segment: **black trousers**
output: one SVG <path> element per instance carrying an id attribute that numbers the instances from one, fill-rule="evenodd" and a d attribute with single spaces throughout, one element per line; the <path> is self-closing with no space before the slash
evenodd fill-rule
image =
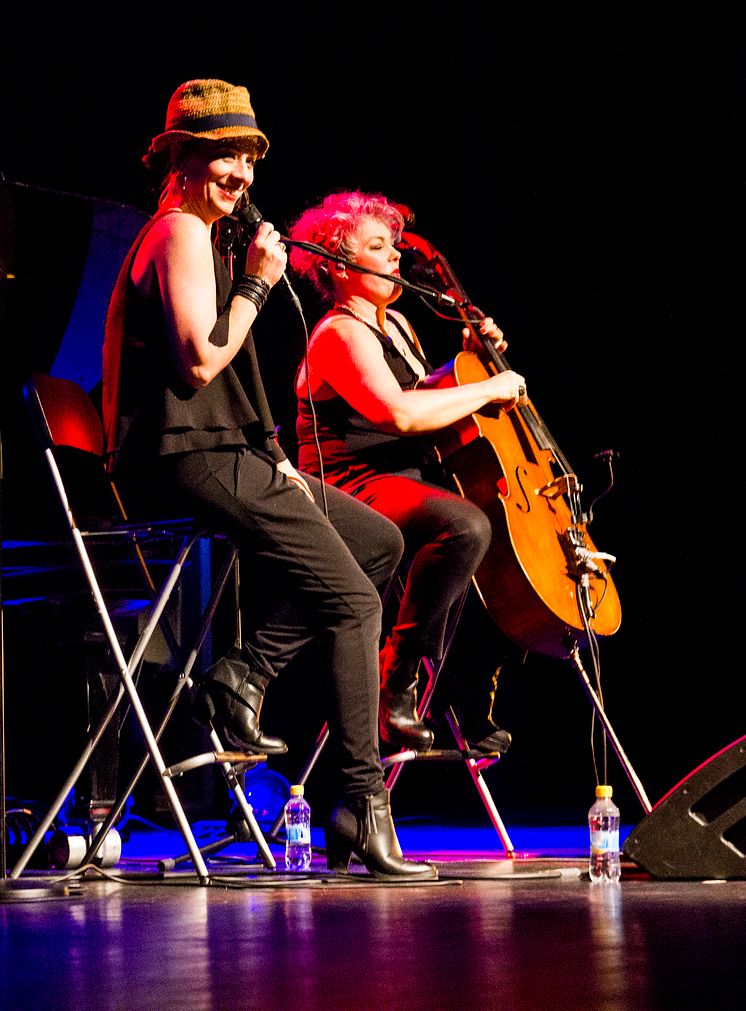
<path id="1" fill-rule="evenodd" d="M 248 448 L 231 448 L 161 457 L 158 466 L 158 500 L 179 514 L 195 513 L 211 527 L 228 535 L 238 545 L 241 568 L 243 635 L 252 654 L 261 659 L 264 672 L 275 677 L 309 640 L 315 639 L 331 682 L 331 710 L 327 716 L 340 799 L 364 796 L 384 787 L 378 744 L 379 644 L 381 629 L 381 594 L 394 574 L 403 553 L 403 538 L 396 524 L 332 486 L 325 486 L 328 517 L 323 513 L 321 482 L 308 476 L 317 505 L 281 473 L 270 459 Z"/>
<path id="2" fill-rule="evenodd" d="M 444 650 L 444 639 L 454 607 L 461 599 L 490 545 L 492 534 L 489 518 L 478 506 L 445 487 L 446 476 L 442 475 L 443 485 L 435 483 L 439 469 L 414 467 L 394 473 L 380 473 L 350 485 L 347 491 L 398 525 L 404 537 L 407 574 L 401 603 L 390 633 L 392 645 L 400 656 L 441 658 Z M 437 712 L 452 704 L 471 727 L 481 727 L 491 710 L 495 676 L 504 663 L 517 653 L 489 616 L 480 600 L 472 592 L 467 599 L 444 673 L 439 679 L 434 708 Z"/>
<path id="3" fill-rule="evenodd" d="M 356 485 L 352 491 L 355 497 L 395 523 L 403 533 L 406 556 L 409 566 L 400 608 L 391 634 L 398 652 L 406 656 L 439 658 L 443 654 L 444 638 L 450 612 L 467 588 L 490 543 L 491 527 L 488 518 L 478 506 L 448 490 L 424 480 L 420 469 L 413 468 L 407 471 L 376 476 Z"/>

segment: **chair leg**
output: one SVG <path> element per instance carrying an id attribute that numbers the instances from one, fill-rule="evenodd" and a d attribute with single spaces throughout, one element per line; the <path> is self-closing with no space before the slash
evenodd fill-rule
<path id="1" fill-rule="evenodd" d="M 446 718 L 459 751 L 494 827 L 508 856 L 513 856 L 515 851 L 509 835 L 482 774 L 482 769 L 494 764 L 495 759 L 476 759 L 468 756 L 468 745 L 462 734 L 453 710 L 449 709 Z M 418 714 L 422 720 L 429 712 L 439 675 L 445 664 L 466 600 L 468 588 L 450 615 L 443 657 L 438 662 L 423 657 L 423 664 L 428 676 L 428 682 L 418 703 Z M 392 790 L 407 762 L 392 762 L 386 780 L 387 789 Z M 437 751 L 431 759 L 437 761 Z M 427 758 L 425 756 L 416 756 L 413 752 L 413 757 Z"/>
<path id="2" fill-rule="evenodd" d="M 226 558 L 214 586 L 211 597 L 203 614 L 198 633 L 154 738 L 159 740 L 169 721 L 183 689 L 192 687 L 191 673 L 214 619 L 217 608 L 231 574 L 235 572 L 237 552 L 233 547 Z M 276 861 L 257 822 L 252 809 L 246 798 L 232 763 L 221 762 L 221 768 L 227 783 L 238 805 L 250 834 L 256 843 L 266 867 L 272 870 L 276 868 Z M 133 775 L 126 789 L 109 813 L 92 842 L 83 863 L 93 860 L 107 833 L 120 815 L 128 798 L 145 770 L 151 755 L 146 753 Z M 210 737 L 216 753 L 225 752 L 224 747 L 213 727 L 210 727 Z M 165 788 L 170 779 L 169 770 L 164 768 L 162 778 Z M 189 846 L 190 857 L 194 855 Z"/>
<path id="3" fill-rule="evenodd" d="M 464 762 L 507 855 L 514 856 L 514 847 L 482 774 L 482 770 L 493 764 L 497 759 L 485 757 L 481 759 L 470 757 L 467 743 L 463 737 L 453 710 L 448 710 L 447 721 L 456 742 L 458 752 L 444 753 L 438 750 L 424 753 L 408 752 L 384 760 L 384 768 L 389 767 L 384 786 L 392 791 L 404 766 L 409 760 L 432 761 L 457 759 Z M 444 653 L 438 662 L 424 656 L 422 662 L 427 675 L 427 683 L 418 701 L 417 711 L 422 720 L 429 712 L 439 675 L 445 664 L 466 599 L 468 589 L 455 607 L 449 620 Z M 326 722 L 318 735 L 313 749 L 297 782 L 303 785 L 311 773 L 326 744 L 329 734 Z M 269 838 L 275 840 L 284 819 L 281 811 L 269 832 Z"/>
<path id="4" fill-rule="evenodd" d="M 454 607 L 449 617 L 445 640 L 444 651 L 438 662 L 423 656 L 422 663 L 428 677 L 427 684 L 418 701 L 417 714 L 421 720 L 428 714 L 436 687 L 439 675 L 445 664 L 456 632 L 469 590 L 468 588 Z M 387 789 L 392 790 L 398 779 L 403 767 L 401 763 L 392 766 L 386 781 Z"/>
<path id="5" fill-rule="evenodd" d="M 482 769 L 494 764 L 495 759 L 477 759 L 470 757 L 465 757 L 464 762 L 494 827 L 497 832 L 507 856 L 511 857 L 515 856 L 515 850 L 509 835 L 482 774 Z M 465 755 L 468 751 L 468 745 L 461 732 L 455 713 L 451 707 L 446 714 L 446 718 L 459 750 Z"/>
<path id="6" fill-rule="evenodd" d="M 204 884 L 210 879 L 192 831 L 172 782 L 163 776 L 166 767 L 130 672 L 137 669 L 147 646 L 178 581 L 187 558 L 197 539 L 197 535 L 184 539 L 177 560 L 151 608 L 148 619 L 129 662 L 125 658 L 80 532 L 71 522 L 71 533 L 82 564 L 111 650 L 117 666 L 121 683 L 115 699 L 104 714 L 95 733 L 91 736 L 78 761 L 52 806 L 11 871 L 10 878 L 17 878 L 24 870 L 81 774 L 93 750 L 100 740 L 125 692 L 134 711 L 145 739 L 150 757 L 162 781 L 169 805 L 193 858 L 198 875 Z M 91 847 L 92 855 L 101 847 L 106 833 L 99 830 Z"/>
<path id="7" fill-rule="evenodd" d="M 252 808 L 247 799 L 242 785 L 233 765 L 227 762 L 222 764 L 222 769 L 229 787 L 240 810 L 241 814 L 251 836 L 256 844 L 265 866 L 269 870 L 275 870 L 277 866 L 275 858 L 257 821 Z M 219 751 L 223 749 L 216 732 L 212 728 L 210 736 Z"/>
<path id="8" fill-rule="evenodd" d="M 76 764 L 47 812 L 11 870 L 9 876 L 13 879 L 18 878 L 25 869 L 63 805 L 71 790 L 77 782 L 90 757 L 114 715 L 124 693 L 124 688 L 120 685 L 117 695 L 101 718 L 98 728 L 90 738 Z"/>
<path id="9" fill-rule="evenodd" d="M 159 740 L 175 708 L 182 690 L 186 685 L 207 636 L 229 576 L 235 564 L 237 553 L 233 547 L 226 558 L 201 621 L 199 630 L 155 735 L 156 739 Z M 107 833 L 121 815 L 127 800 L 132 793 L 148 765 L 149 755 L 147 751 L 132 776 L 126 788 L 110 810 L 84 859 L 92 860 L 97 851 L 96 840 L 103 841 Z M 172 656 L 176 659 L 177 650 L 172 638 L 170 642 Z M 150 579 L 149 571 L 145 568 L 146 578 Z M 134 668 L 132 659 L 129 665 Z"/>
<path id="10" fill-rule="evenodd" d="M 318 735 L 313 749 L 300 775 L 295 781 L 299 785 L 304 785 L 309 777 L 329 738 L 329 734 L 328 723 L 325 722 Z M 269 832 L 269 838 L 276 841 L 279 830 L 283 824 L 284 818 L 284 811 L 280 811 Z"/>
<path id="11" fill-rule="evenodd" d="M 185 540 L 177 560 L 159 593 L 142 633 L 132 661 L 128 664 L 124 657 L 92 569 L 89 578 L 119 671 L 122 682 L 143 734 L 151 760 L 162 782 L 171 811 L 186 842 L 199 878 L 202 883 L 209 883 L 209 875 L 180 800 L 171 780 L 165 775 L 166 766 L 131 674 L 132 670 L 136 670 L 146 645 L 150 640 L 160 620 L 163 611 L 180 577 L 186 560 L 198 538 L 197 534 Z M 100 829 L 91 847 L 92 854 L 98 849 L 106 835 Z"/>

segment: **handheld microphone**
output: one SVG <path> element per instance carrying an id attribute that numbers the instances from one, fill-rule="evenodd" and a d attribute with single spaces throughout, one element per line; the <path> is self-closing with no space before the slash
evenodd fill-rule
<path id="1" fill-rule="evenodd" d="M 239 207 L 237 207 L 235 212 L 240 224 L 244 228 L 253 236 L 258 226 L 264 220 L 263 216 L 256 206 L 247 200 L 242 200 Z"/>
<path id="2" fill-rule="evenodd" d="M 256 205 L 247 201 L 242 201 L 240 205 L 235 212 L 237 218 L 242 228 L 246 230 L 248 234 L 253 237 L 259 224 L 264 220 L 263 216 L 256 206 Z M 292 287 L 285 271 L 282 275 L 282 280 L 289 295 L 299 312 L 302 312 L 301 304 L 297 295 Z"/>

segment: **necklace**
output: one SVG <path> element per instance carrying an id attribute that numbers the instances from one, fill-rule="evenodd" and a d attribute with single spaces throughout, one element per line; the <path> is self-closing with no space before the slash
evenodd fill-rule
<path id="1" fill-rule="evenodd" d="M 421 362 L 414 356 L 407 342 L 398 333 L 393 335 L 386 329 L 380 329 L 376 323 L 372 323 L 356 311 L 346 304 L 334 304 L 333 309 L 348 313 L 362 323 L 374 329 L 385 337 L 389 343 L 409 365 L 416 376 L 423 377 L 425 372 Z"/>
<path id="2" fill-rule="evenodd" d="M 350 314 L 359 321 L 368 326 L 372 327 L 385 336 L 390 343 L 393 343 L 392 336 L 385 327 L 382 329 L 375 323 L 368 320 L 348 305 L 342 304 L 334 304 L 333 309 L 342 311 Z"/>

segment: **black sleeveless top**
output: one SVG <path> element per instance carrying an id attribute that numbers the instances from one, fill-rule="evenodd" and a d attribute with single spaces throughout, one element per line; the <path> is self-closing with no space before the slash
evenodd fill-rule
<path id="1" fill-rule="evenodd" d="M 229 364 L 205 387 L 194 389 L 180 378 L 174 365 L 163 315 L 161 298 L 157 295 L 142 296 L 128 277 L 125 297 L 119 389 L 119 437 L 114 469 L 119 476 L 153 463 L 159 456 L 231 446 L 251 446 L 279 461 L 285 458 L 276 440 L 276 432 L 267 401 L 250 332 L 244 346 Z M 218 316 L 224 313 L 231 297 L 231 283 L 227 268 L 213 246 Z"/>
<path id="2" fill-rule="evenodd" d="M 374 476 L 427 466 L 437 462 L 437 456 L 428 437 L 398 435 L 382 431 L 351 407 L 341 396 L 313 402 L 317 431 L 325 477 L 330 483 L 351 491 L 358 485 Z M 296 423 L 299 469 L 318 476 L 320 472 L 318 453 L 314 436 L 313 417 L 307 395 L 298 396 L 298 411 Z M 414 389 L 419 378 L 392 342 L 374 326 L 366 323 L 381 345 L 386 363 L 403 390 Z M 427 374 L 434 371 L 411 340 L 407 332 L 392 315 L 386 318 L 402 335 L 413 354 L 422 364 Z"/>

